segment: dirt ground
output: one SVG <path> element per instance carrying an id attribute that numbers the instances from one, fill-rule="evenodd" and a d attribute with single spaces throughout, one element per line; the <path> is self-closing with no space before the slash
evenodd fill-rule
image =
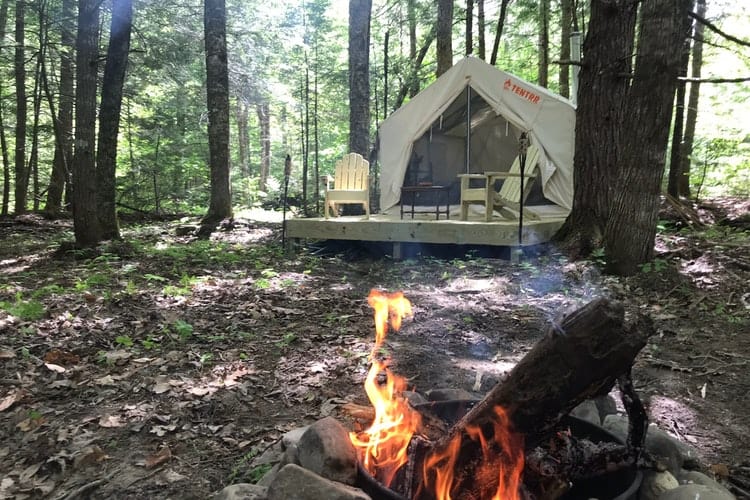
<path id="1" fill-rule="evenodd" d="M 637 390 L 648 406 L 652 422 L 698 449 L 706 466 L 736 487 L 750 491 L 750 286 L 750 234 L 724 223 L 748 215 L 749 201 L 725 200 L 703 204 L 697 214 L 710 225 L 701 230 L 677 230 L 681 217 L 667 209 L 662 216 L 671 228 L 658 236 L 658 257 L 634 277 L 624 279 L 601 275 L 603 255 L 586 262 L 569 262 L 551 247 L 538 249 L 520 265 L 485 256 L 484 248 L 463 257 L 423 248 L 416 257 L 398 262 L 380 254 L 376 246 L 315 244 L 290 257 L 279 252 L 280 224 L 247 220 L 203 243 L 175 235 L 176 221 L 126 223 L 123 230 L 125 242 L 102 247 L 96 255 L 58 253 L 59 242 L 71 239 L 71 221 L 28 216 L 0 222 L 0 498 L 205 498 L 230 483 L 256 481 L 269 467 L 257 458 L 285 432 L 330 414 L 350 422 L 342 407 L 349 402 L 367 404 L 362 385 L 375 332 L 367 297 L 370 289 L 401 290 L 413 304 L 414 316 L 386 341 L 396 369 L 419 392 L 440 388 L 461 388 L 480 396 L 498 382 L 540 337 L 549 321 L 601 295 L 622 302 L 629 314 L 650 314 L 658 331 L 638 358 L 633 373 Z"/>

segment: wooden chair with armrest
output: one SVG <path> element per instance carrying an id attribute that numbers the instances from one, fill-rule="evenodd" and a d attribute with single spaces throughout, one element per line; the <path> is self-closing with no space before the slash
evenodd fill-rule
<path id="1" fill-rule="evenodd" d="M 338 204 L 361 204 L 365 212 L 365 218 L 369 220 L 369 200 L 370 196 L 369 189 L 369 162 L 357 153 L 349 153 L 336 163 L 334 176 L 325 176 L 325 190 L 324 217 L 329 219 L 329 210 L 333 213 L 334 217 L 338 217 Z"/>
<path id="2" fill-rule="evenodd" d="M 521 191 L 520 157 L 516 157 L 508 172 L 489 172 L 469 174 L 458 174 L 461 181 L 461 199 L 460 220 L 468 220 L 468 206 L 472 204 L 480 204 L 485 206 L 485 221 L 490 222 L 492 219 L 494 210 L 498 210 L 502 216 L 511 219 L 516 219 L 521 207 L 520 200 L 525 200 L 531 190 L 533 183 L 538 175 L 538 165 L 540 158 L 539 149 L 532 145 L 528 149 L 525 166 L 523 193 Z M 523 212 L 524 216 L 532 220 L 539 220 L 538 216 L 524 207 Z M 503 180 L 500 190 L 496 192 L 494 186 L 497 180 Z M 477 185 L 472 186 L 471 181 L 479 181 Z"/>

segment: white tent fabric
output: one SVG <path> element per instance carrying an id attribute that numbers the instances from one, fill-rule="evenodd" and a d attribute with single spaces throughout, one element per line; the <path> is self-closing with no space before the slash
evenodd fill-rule
<path id="1" fill-rule="evenodd" d="M 507 170 L 518 153 L 518 138 L 521 132 L 528 132 L 531 140 L 541 151 L 540 165 L 543 196 L 568 211 L 572 208 L 575 108 L 571 102 L 547 90 L 494 67 L 477 58 L 466 57 L 385 120 L 379 128 L 380 194 L 380 207 L 383 212 L 398 204 L 407 169 L 414 153 L 429 164 L 435 183 L 452 183 L 458 173 Z M 467 103 L 472 96 L 482 98 L 485 102 L 478 105 Z M 466 120 L 467 108 L 471 109 L 470 128 Z M 449 122 L 450 116 L 463 116 L 462 121 L 455 119 Z M 470 135 L 468 148 L 466 142 L 467 128 Z"/>

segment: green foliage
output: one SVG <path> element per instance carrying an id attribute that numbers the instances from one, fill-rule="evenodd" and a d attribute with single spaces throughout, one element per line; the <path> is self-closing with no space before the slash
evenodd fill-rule
<path id="1" fill-rule="evenodd" d="M 131 337 L 127 335 L 120 335 L 115 338 L 115 342 L 120 346 L 128 348 L 133 347 L 134 343 Z"/>
<path id="2" fill-rule="evenodd" d="M 649 262 L 645 263 L 640 266 L 640 271 L 647 274 L 652 273 L 658 274 L 665 270 L 668 266 L 668 262 L 663 259 L 657 258 Z"/>
<path id="3" fill-rule="evenodd" d="M 177 319 L 171 326 L 174 332 L 178 335 L 181 340 L 185 341 L 190 339 L 193 335 L 194 330 L 193 326 L 189 323 L 183 320 Z"/>
<path id="4" fill-rule="evenodd" d="M 34 299 L 28 300 L 23 300 L 21 292 L 17 292 L 15 298 L 15 302 L 0 301 L 0 309 L 4 310 L 9 314 L 18 318 L 23 321 L 35 321 L 43 318 L 46 313 L 46 309 L 42 303 Z"/>

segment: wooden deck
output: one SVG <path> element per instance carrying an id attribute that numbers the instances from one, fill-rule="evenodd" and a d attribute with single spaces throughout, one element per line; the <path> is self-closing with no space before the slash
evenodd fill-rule
<path id="1" fill-rule="evenodd" d="M 429 243 L 463 245 L 518 246 L 518 220 L 510 220 L 497 216 L 490 222 L 485 222 L 483 214 L 470 214 L 467 221 L 458 220 L 458 206 L 451 206 L 450 219 L 446 220 L 445 215 L 441 216 L 440 221 L 435 219 L 434 206 L 431 212 L 417 213 L 413 219 L 407 214 L 401 219 L 398 208 L 391 209 L 389 214 L 372 214 L 368 220 L 361 216 L 345 216 L 334 218 L 296 218 L 288 220 L 286 234 L 291 239 L 325 239 L 371 241 L 401 243 Z M 565 214 L 559 210 L 546 214 L 540 213 L 541 221 L 524 219 L 521 246 L 536 245 L 550 240 L 565 220 Z M 393 253 L 397 253 L 395 244 Z M 425 206 L 424 210 L 431 210 Z"/>

